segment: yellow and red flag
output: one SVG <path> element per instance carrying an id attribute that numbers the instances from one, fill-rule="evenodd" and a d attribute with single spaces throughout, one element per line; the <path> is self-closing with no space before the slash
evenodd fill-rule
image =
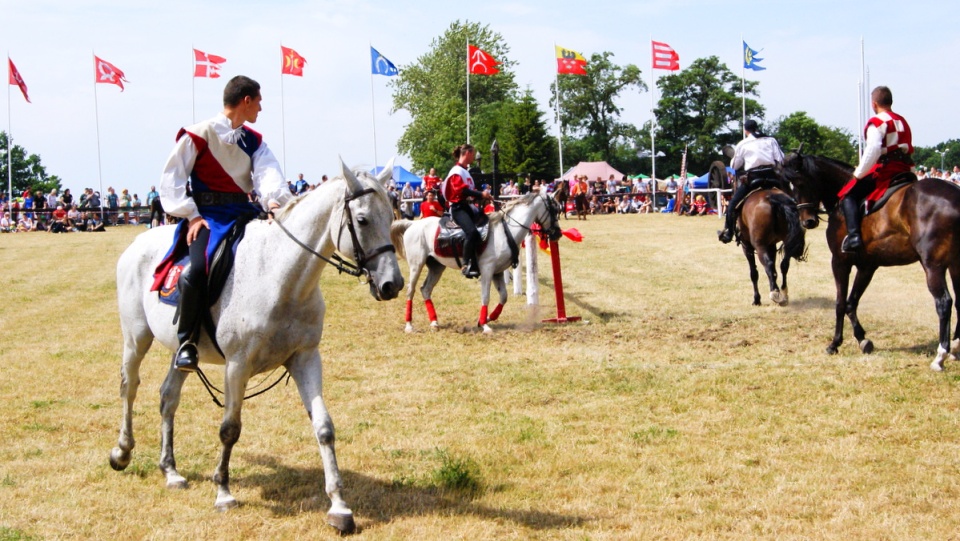
<path id="1" fill-rule="evenodd" d="M 27 102 L 30 103 L 26 84 L 10 58 L 8 56 L 9 72 L 9 84 L 18 86 Z"/>
<path id="2" fill-rule="evenodd" d="M 499 64 L 489 53 L 480 49 L 473 45 L 468 45 L 468 57 L 469 73 L 483 75 L 492 75 L 500 72 L 496 66 Z"/>
<path id="3" fill-rule="evenodd" d="M 123 72 L 112 64 L 95 56 L 95 71 L 96 83 L 114 84 L 120 87 L 122 92 L 124 89 L 123 83 L 127 81 Z"/>
<path id="4" fill-rule="evenodd" d="M 283 58 L 281 74 L 288 74 L 296 76 L 303 76 L 303 69 L 307 62 L 303 56 L 302 56 L 293 49 L 282 46 L 281 47 Z"/>
<path id="5" fill-rule="evenodd" d="M 581 54 L 575 51 L 555 46 L 558 69 L 558 74 L 588 75 L 585 69 L 587 61 Z"/>
<path id="6" fill-rule="evenodd" d="M 219 71 L 222 63 L 226 62 L 225 58 L 220 56 L 206 53 L 193 48 L 195 55 L 195 70 L 194 77 L 207 78 L 220 78 Z"/>

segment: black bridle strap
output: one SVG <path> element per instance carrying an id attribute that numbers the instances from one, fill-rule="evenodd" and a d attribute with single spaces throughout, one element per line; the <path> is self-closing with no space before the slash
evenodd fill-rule
<path id="1" fill-rule="evenodd" d="M 273 220 L 284 233 L 299 246 L 309 253 L 326 262 L 332 265 L 341 273 L 346 273 L 352 276 L 358 277 L 363 274 L 359 267 L 350 262 L 346 261 L 337 254 L 333 254 L 332 258 L 328 258 L 319 253 L 298 239 L 274 216 Z"/>

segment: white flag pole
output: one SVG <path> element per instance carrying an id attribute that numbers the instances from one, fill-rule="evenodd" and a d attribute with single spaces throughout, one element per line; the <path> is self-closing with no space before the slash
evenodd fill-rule
<path id="1" fill-rule="evenodd" d="M 196 124 L 195 95 L 195 80 L 196 78 L 195 73 L 191 76 L 192 98 L 191 102 L 192 104 L 192 113 L 193 123 Z M 195 51 L 191 51 L 193 58 L 192 57 L 194 67 L 196 73 L 196 58 L 195 49 L 192 47 Z"/>
<path id="2" fill-rule="evenodd" d="M 284 178 L 286 178 L 287 171 L 286 162 L 285 137 L 285 123 L 284 100 L 283 71 L 282 68 L 280 76 L 281 80 L 281 98 L 280 105 L 281 103 L 282 139 L 282 145 Z M 281 53 L 283 47 L 281 41 Z M 283 69 L 283 58 L 281 64 Z"/>
<path id="3" fill-rule="evenodd" d="M 857 128 L 859 152 L 862 155 L 864 143 L 864 136 L 863 127 L 866 123 L 867 111 L 869 105 L 866 97 L 868 92 L 866 80 L 865 55 L 865 50 L 864 39 L 861 35 L 861 72 L 860 76 L 858 113 L 859 124 Z"/>
<path id="4" fill-rule="evenodd" d="M 95 107 L 95 117 L 97 141 L 98 174 L 99 184 L 99 188 L 101 196 L 101 223 L 106 223 L 104 212 L 104 199 L 106 195 L 102 187 L 102 172 L 101 149 L 99 130 L 98 99 L 97 94 L 97 76 L 99 67 L 96 60 L 95 51 L 94 53 L 95 75 L 94 85 Z"/>
<path id="5" fill-rule="evenodd" d="M 559 114 L 560 105 L 559 72 L 559 64 L 555 74 L 555 111 L 557 130 L 558 151 L 559 155 L 560 177 L 562 179 L 564 174 L 562 144 L 562 127 L 560 113 Z M 556 45 L 555 43 L 554 52 L 556 56 Z"/>
<path id="6" fill-rule="evenodd" d="M 374 83 L 373 70 L 371 65 L 371 73 L 370 77 L 371 83 L 371 99 L 372 113 L 373 129 L 374 161 L 374 167 L 379 165 L 377 153 L 376 123 L 375 105 L 374 96 Z M 372 46 L 372 42 L 370 42 L 370 47 L 371 55 L 373 50 Z"/>
<path id="7" fill-rule="evenodd" d="M 8 84 L 7 100 L 8 118 L 8 127 L 6 141 L 7 142 L 6 147 L 8 162 L 8 195 L 7 209 L 12 208 L 13 197 L 12 186 L 12 168 L 11 145 L 12 133 L 11 110 L 11 95 L 10 85 Z M 9 71 L 10 62 L 9 52 L 8 55 L 8 73 Z"/>
<path id="8" fill-rule="evenodd" d="M 741 33 L 740 55 L 741 57 L 741 83 L 742 105 L 742 113 L 741 134 L 745 128 L 746 115 L 745 108 L 745 68 L 746 64 L 745 55 L 746 46 Z"/>
<path id="9" fill-rule="evenodd" d="M 466 35 L 466 110 L 466 140 L 467 144 L 470 144 L 470 70 L 469 45 L 469 37 Z"/>
<path id="10" fill-rule="evenodd" d="M 651 176 L 652 198 L 651 206 L 656 212 L 656 196 L 657 184 L 656 169 L 655 165 L 656 159 L 655 132 L 657 127 L 657 120 L 655 111 L 656 105 L 656 88 L 654 76 L 652 49 L 653 40 L 651 35 L 650 37 L 651 49 L 650 91 L 651 93 L 651 113 L 652 117 L 650 134 L 651 138 Z"/>

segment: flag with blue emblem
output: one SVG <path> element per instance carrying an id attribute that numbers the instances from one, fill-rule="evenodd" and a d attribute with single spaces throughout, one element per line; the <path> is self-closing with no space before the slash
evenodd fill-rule
<path id="1" fill-rule="evenodd" d="M 378 52 L 376 49 L 371 46 L 371 63 L 372 74 L 378 74 L 386 76 L 394 76 L 398 75 L 398 70 L 395 65 Z"/>
<path id="2" fill-rule="evenodd" d="M 743 40 L 743 68 L 750 69 L 756 71 L 766 70 L 766 68 L 759 65 L 758 62 L 764 60 L 755 55 L 759 52 L 752 49 Z"/>

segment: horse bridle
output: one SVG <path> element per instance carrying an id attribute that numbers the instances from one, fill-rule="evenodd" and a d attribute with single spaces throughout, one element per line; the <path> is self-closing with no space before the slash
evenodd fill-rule
<path id="1" fill-rule="evenodd" d="M 347 221 L 347 226 L 354 249 L 354 262 L 348 261 L 335 252 L 330 258 L 325 257 L 298 239 L 274 216 L 273 220 L 288 237 L 309 253 L 334 266 L 339 273 L 344 273 L 356 277 L 365 276 L 369 279 L 369 272 L 365 267 L 368 260 L 386 252 L 395 252 L 395 247 L 391 244 L 386 244 L 375 249 L 368 254 L 363 249 L 359 241 L 349 203 L 363 196 L 376 192 L 375 188 L 365 188 L 345 195 L 342 215 Z M 336 247 L 339 252 L 339 241 L 343 231 L 341 227 L 341 232 L 337 237 Z"/>
<path id="2" fill-rule="evenodd" d="M 544 194 L 538 194 L 537 197 L 543 198 L 546 204 L 546 208 L 550 224 L 549 230 L 559 229 L 559 222 L 558 215 L 555 220 L 551 203 L 549 197 Z M 533 233 L 533 229 L 524 225 L 504 212 L 504 217 L 515 224 L 528 231 Z M 541 220 L 534 220 L 535 222 L 539 222 Z"/>

